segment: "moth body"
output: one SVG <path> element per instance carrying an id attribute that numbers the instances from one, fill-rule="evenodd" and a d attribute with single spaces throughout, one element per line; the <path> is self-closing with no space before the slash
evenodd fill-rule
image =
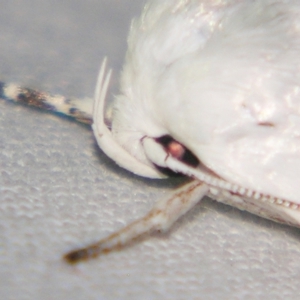
<path id="1" fill-rule="evenodd" d="M 192 0 L 188 1 L 171 0 L 167 1 L 149 1 L 140 19 L 133 21 L 128 40 L 128 50 L 121 78 L 120 94 L 115 100 L 109 136 L 121 149 L 118 154 L 105 150 L 109 145 L 101 140 L 97 126 L 104 111 L 94 111 L 94 131 L 100 147 L 120 165 L 142 176 L 163 178 L 156 166 L 161 167 L 185 174 L 217 188 L 223 189 L 244 199 L 238 206 L 249 209 L 246 203 L 251 199 L 264 204 L 262 214 L 273 219 L 273 210 L 264 203 L 285 204 L 285 207 L 297 208 L 300 203 L 300 192 L 297 181 L 300 175 L 300 101 L 299 97 L 300 67 L 299 51 L 300 47 L 300 6 L 299 1 L 251 0 L 206 1 Z M 175 158 L 161 145 L 156 141 L 167 135 L 195 156 L 200 164 L 192 167 L 184 161 Z M 230 195 L 215 197 L 219 200 L 235 204 Z M 299 227 L 299 219 L 289 221 Z M 127 164 L 128 153 L 131 161 Z"/>
<path id="2" fill-rule="evenodd" d="M 160 170 L 165 169 L 191 177 L 194 181 L 176 190 L 172 195 L 155 205 L 149 214 L 97 243 L 85 248 L 70 252 L 64 257 L 71 263 L 107 252 L 125 245 L 139 236 L 154 230 L 165 230 L 205 195 L 272 220 L 300 227 L 300 191 L 297 186 L 300 173 L 300 101 L 299 97 L 300 67 L 299 51 L 300 47 L 300 5 L 298 1 L 248 0 L 207 1 L 203 0 L 169 0 L 163 1 L 153 0 L 148 3 L 141 17 L 133 22 L 128 40 L 128 50 L 121 77 L 120 95 L 114 101 L 112 118 L 107 126 L 104 121 L 104 105 L 110 74 L 105 75 L 106 60 L 102 65 L 96 90 L 93 118 L 93 129 L 100 148 L 121 166 L 139 175 L 154 178 L 164 178 Z"/>
<path id="3" fill-rule="evenodd" d="M 77 110 L 75 102 L 39 94 L 29 93 L 36 101 L 25 101 L 40 107 L 69 114 L 81 121 L 93 120 L 92 128 L 100 148 L 120 166 L 136 174 L 151 178 L 164 178 L 167 170 L 189 176 L 193 181 L 177 189 L 168 197 L 157 203 L 147 215 L 108 237 L 88 247 L 68 253 L 65 258 L 72 263 L 120 248 L 141 235 L 156 230 L 166 230 L 181 216 L 207 195 L 216 200 L 276 221 L 300 227 L 300 192 L 298 181 L 300 174 L 300 3 L 296 0 L 150 0 L 143 11 L 142 16 L 132 22 L 128 40 L 128 49 L 120 80 L 120 94 L 114 99 L 111 118 L 106 115 L 104 108 L 111 72 L 106 72 L 106 59 L 102 64 L 97 84 L 93 108 L 83 106 Z M 24 95 L 16 87 L 0 84 L 0 96 L 20 102 L 24 101 Z"/>

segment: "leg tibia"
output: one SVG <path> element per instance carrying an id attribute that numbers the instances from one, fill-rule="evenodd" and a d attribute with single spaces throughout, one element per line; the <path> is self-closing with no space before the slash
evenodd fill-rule
<path id="1" fill-rule="evenodd" d="M 165 231 L 169 229 L 175 221 L 191 209 L 194 205 L 200 201 L 203 196 L 207 193 L 208 188 L 205 184 L 198 181 L 193 181 L 175 190 L 171 196 L 156 204 L 152 210 L 144 217 L 130 224 L 124 228 L 112 234 L 99 242 L 85 248 L 73 251 L 65 255 L 64 258 L 70 263 L 76 263 L 76 262 L 98 256 L 102 253 L 106 253 L 114 250 L 118 250 L 144 234 L 147 234 L 156 230 Z"/>

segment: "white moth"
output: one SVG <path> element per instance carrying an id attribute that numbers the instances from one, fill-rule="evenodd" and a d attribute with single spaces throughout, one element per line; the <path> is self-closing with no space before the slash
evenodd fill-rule
<path id="1" fill-rule="evenodd" d="M 102 65 L 95 94 L 92 127 L 100 148 L 120 166 L 136 174 L 151 178 L 165 178 L 163 170 L 169 170 L 189 176 L 193 181 L 174 191 L 172 195 L 157 204 L 146 216 L 103 240 L 86 248 L 71 252 L 64 257 L 71 263 L 107 252 L 125 245 L 142 234 L 155 230 L 167 230 L 176 220 L 190 209 L 206 195 L 216 200 L 273 220 L 300 227 L 300 191 L 298 181 L 300 175 L 300 0 L 152 0 L 146 6 L 140 18 L 133 21 L 128 40 L 128 51 L 121 76 L 120 93 L 115 99 L 110 120 L 105 119 L 104 104 L 111 72 L 105 73 L 106 61 Z M 13 88 L 3 86 L 3 97 L 18 99 Z M 76 111 L 81 116 L 82 110 L 67 106 L 62 110 L 68 113 Z M 49 103 L 45 96 L 42 103 Z"/>

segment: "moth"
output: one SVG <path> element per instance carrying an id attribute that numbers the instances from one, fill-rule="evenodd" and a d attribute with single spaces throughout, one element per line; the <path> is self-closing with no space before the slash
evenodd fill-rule
<path id="1" fill-rule="evenodd" d="M 102 151 L 120 166 L 138 175 L 150 178 L 164 178 L 171 173 L 180 173 L 191 179 L 188 183 L 178 188 L 168 197 L 157 203 L 147 215 L 95 244 L 66 254 L 64 258 L 71 263 L 94 257 L 121 247 L 142 235 L 155 230 L 167 231 L 173 223 L 207 195 L 211 198 L 275 221 L 300 227 L 300 192 L 298 181 L 300 174 L 300 3 L 296 0 L 150 0 L 146 5 L 140 18 L 133 20 L 128 39 L 128 50 L 120 78 L 120 90 L 113 103 L 112 114 L 105 111 L 105 102 L 112 70 L 106 71 L 106 58 L 102 63 L 96 87 L 93 108 L 87 107 L 84 103 L 4 84 L 0 85 L 0 97 L 71 115 L 83 122 L 91 123 L 98 144 Z"/>

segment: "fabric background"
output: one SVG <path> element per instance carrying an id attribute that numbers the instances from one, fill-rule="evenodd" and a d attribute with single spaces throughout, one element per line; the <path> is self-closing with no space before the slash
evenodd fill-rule
<path id="1" fill-rule="evenodd" d="M 150 180 L 141 178 L 119 168 L 98 149 L 90 129 L 71 120 L 20 105 L 0 100 L 0 299 L 102 299 L 299 299 L 300 257 L 300 234 L 299 229 L 277 224 L 207 199 L 203 201 L 176 223 L 168 234 L 156 234 L 119 252 L 115 252 L 75 266 L 66 265 L 61 258 L 65 252 L 98 240 L 142 216 L 162 197 L 178 184 L 178 180 Z M 126 48 L 126 37 L 131 18 L 140 13 L 144 0 L 50 0 L 0 0 L 0 80 L 74 97 L 92 97 L 99 65 L 105 55 L 109 56 L 109 64 L 114 70 L 110 95 L 117 91 L 118 76 Z"/>

